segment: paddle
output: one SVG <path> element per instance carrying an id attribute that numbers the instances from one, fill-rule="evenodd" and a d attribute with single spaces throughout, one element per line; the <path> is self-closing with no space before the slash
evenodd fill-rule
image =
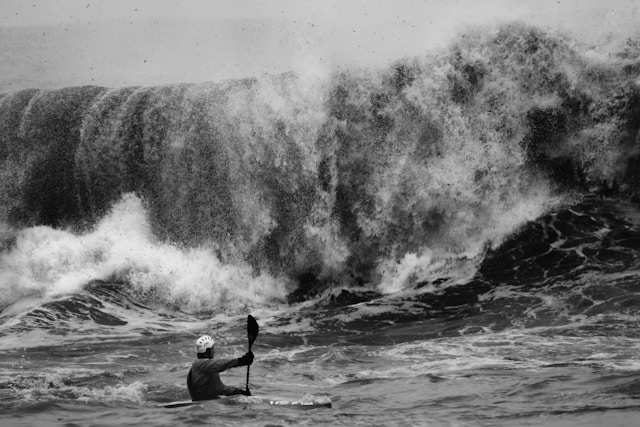
<path id="1" fill-rule="evenodd" d="M 248 352 L 251 352 L 252 345 L 256 339 L 259 331 L 259 326 L 257 322 L 253 316 L 248 315 L 247 320 L 247 325 L 248 347 Z M 250 365 L 247 365 L 246 386 L 246 391 L 248 395 L 250 395 L 249 386 L 249 379 Z"/>

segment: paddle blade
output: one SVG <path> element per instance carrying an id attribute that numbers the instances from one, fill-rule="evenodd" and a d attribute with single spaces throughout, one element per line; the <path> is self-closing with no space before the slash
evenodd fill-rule
<path id="1" fill-rule="evenodd" d="M 257 322 L 253 316 L 249 315 L 248 314 L 247 323 L 247 331 L 249 346 L 250 350 L 253 343 L 256 339 L 258 335 L 259 330 L 259 326 Z"/>

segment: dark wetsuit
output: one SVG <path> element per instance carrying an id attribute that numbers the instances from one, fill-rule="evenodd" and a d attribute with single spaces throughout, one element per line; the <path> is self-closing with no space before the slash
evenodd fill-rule
<path id="1" fill-rule="evenodd" d="M 188 386 L 192 400 L 199 400 L 212 399 L 222 395 L 242 394 L 244 390 L 234 387 L 230 387 L 223 384 L 219 376 L 219 372 L 238 366 L 238 359 L 232 359 L 216 360 L 204 358 L 195 360 L 189 373 L 188 382 Z"/>

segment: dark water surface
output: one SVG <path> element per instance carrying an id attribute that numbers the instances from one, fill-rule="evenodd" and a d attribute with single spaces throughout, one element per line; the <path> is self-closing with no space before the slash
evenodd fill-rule
<path id="1" fill-rule="evenodd" d="M 212 318 L 160 313 L 132 303 L 123 284 L 95 283 L 80 294 L 59 297 L 32 310 L 3 318 L 0 381 L 1 419 L 11 425 L 31 425 L 35 422 L 84 425 L 189 424 L 222 422 L 228 425 L 581 425 L 631 425 L 637 413 L 640 395 L 638 296 L 635 287 L 638 277 L 637 254 L 629 247 L 639 233 L 628 212 L 640 212 L 632 205 L 603 200 L 592 200 L 541 218 L 488 256 L 474 279 L 463 285 L 450 284 L 442 277 L 435 291 L 420 293 L 427 285 L 418 288 L 411 297 L 377 296 L 351 289 L 349 295 L 366 301 L 340 306 L 348 293 L 287 307 L 255 310 L 263 329 L 253 348 L 257 358 L 251 369 L 252 391 L 257 395 L 274 395 L 289 399 L 331 399 L 333 408 L 306 410 L 269 406 L 246 398 L 178 409 L 157 409 L 157 403 L 186 399 L 185 375 L 193 358 L 193 339 L 202 331 L 215 332 L 219 357 L 236 357 L 246 350 L 244 316 L 218 314 Z M 237 368 L 222 375 L 226 383 L 242 385 L 246 371 Z M 540 272 L 540 279 L 521 280 L 522 270 Z M 578 221 L 593 228 L 565 234 Z M 563 262 L 577 254 L 574 262 Z"/>

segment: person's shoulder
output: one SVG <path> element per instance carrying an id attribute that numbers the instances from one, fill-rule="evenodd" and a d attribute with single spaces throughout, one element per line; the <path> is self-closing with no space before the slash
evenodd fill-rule
<path id="1" fill-rule="evenodd" d="M 192 364 L 192 367 L 200 367 L 208 364 L 207 362 L 211 361 L 209 360 L 211 359 L 202 358 L 204 359 L 195 359 Z"/>
<path id="2" fill-rule="evenodd" d="M 214 366 L 218 364 L 219 364 L 219 360 L 213 359 L 203 358 L 201 359 L 196 359 L 192 364 L 192 366 L 198 367 L 209 366 Z"/>

